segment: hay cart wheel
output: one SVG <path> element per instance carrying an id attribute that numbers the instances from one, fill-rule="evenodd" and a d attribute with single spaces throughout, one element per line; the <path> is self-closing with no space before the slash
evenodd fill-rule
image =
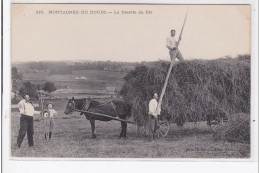
<path id="1" fill-rule="evenodd" d="M 225 119 L 222 117 L 216 120 L 211 120 L 207 123 L 209 126 L 212 132 L 215 132 L 227 123 L 227 119 Z"/>
<path id="2" fill-rule="evenodd" d="M 157 129 L 156 134 L 156 135 L 158 138 L 162 138 L 166 136 L 167 136 L 168 132 L 169 132 L 170 124 L 167 120 L 159 120 L 158 124 L 159 122 L 159 129 Z"/>

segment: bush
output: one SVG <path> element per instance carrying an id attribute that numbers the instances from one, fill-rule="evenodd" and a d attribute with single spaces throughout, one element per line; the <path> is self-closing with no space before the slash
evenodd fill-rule
<path id="1" fill-rule="evenodd" d="M 234 142 L 245 143 L 250 144 L 250 114 L 238 113 L 239 114 L 235 114 L 228 118 L 231 119 L 221 128 L 217 130 L 215 134 L 213 134 L 213 138 L 216 140 L 225 140 L 229 142 Z"/>
<path id="2" fill-rule="evenodd" d="M 23 85 L 19 90 L 19 94 L 23 97 L 24 95 L 28 95 L 32 98 L 37 98 L 37 93 L 36 86 L 29 81 L 25 81 L 24 83 L 23 81 Z"/>
<path id="3" fill-rule="evenodd" d="M 23 86 L 22 75 L 17 69 L 16 67 L 12 67 L 11 71 L 12 87 L 12 91 L 16 92 Z"/>
<path id="4" fill-rule="evenodd" d="M 12 80 L 21 80 L 22 78 L 22 74 L 19 72 L 18 71 L 16 67 L 12 67 L 11 72 L 11 76 Z"/>
<path id="5" fill-rule="evenodd" d="M 55 91 L 56 89 L 55 84 L 52 82 L 46 82 L 43 87 L 43 90 L 49 92 L 49 93 Z"/>
<path id="6" fill-rule="evenodd" d="M 249 113 L 250 109 L 250 62 L 246 56 L 244 61 L 241 55 L 238 59 L 197 60 L 187 61 L 176 63 L 173 67 L 162 103 L 162 109 L 161 116 L 170 119 L 174 122 L 193 121 L 191 122 L 206 121 L 209 113 L 212 115 L 227 114 L 232 114 L 242 112 Z M 130 104 L 132 107 L 132 115 L 138 125 L 144 125 L 147 120 L 148 106 L 149 101 L 152 97 L 154 92 L 160 93 L 163 86 L 170 63 L 165 61 L 158 61 L 152 65 L 138 66 L 124 77 L 125 83 L 120 93 L 126 103 Z"/>

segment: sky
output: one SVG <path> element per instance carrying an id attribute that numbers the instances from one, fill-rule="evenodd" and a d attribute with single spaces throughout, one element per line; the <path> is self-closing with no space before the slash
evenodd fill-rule
<path id="1" fill-rule="evenodd" d="M 184 59 L 214 59 L 226 56 L 230 56 L 234 57 L 240 54 L 250 54 L 250 29 L 250 5 L 120 5 L 68 4 L 12 4 L 11 11 L 11 62 L 41 61 L 65 61 L 69 60 L 120 61 L 132 62 L 139 61 L 155 61 L 160 59 L 169 60 L 169 53 L 166 47 L 166 39 L 170 34 L 171 28 L 176 30 L 176 39 L 177 41 L 184 21 L 187 9 L 188 9 L 188 14 L 181 41 L 179 48 L 183 55 Z M 57 10 L 67 11 L 68 10 L 76 12 L 78 14 L 56 14 Z M 90 14 L 90 11 L 95 11 L 100 10 L 106 11 L 106 14 Z M 137 14 L 122 14 L 122 11 L 136 11 Z M 42 10 L 44 14 L 36 13 Z M 138 14 L 139 11 L 145 12 L 143 14 Z M 82 12 L 88 12 L 88 14 L 82 14 Z M 147 15 L 146 11 L 151 11 Z M 52 10 L 52 14 L 48 13 Z"/>

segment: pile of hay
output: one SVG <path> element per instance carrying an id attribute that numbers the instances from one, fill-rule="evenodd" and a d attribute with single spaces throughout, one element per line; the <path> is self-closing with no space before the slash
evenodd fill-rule
<path id="1" fill-rule="evenodd" d="M 240 113 L 230 116 L 230 120 L 221 128 L 217 130 L 217 132 L 213 134 L 213 138 L 216 140 L 225 140 L 229 142 L 234 142 L 245 143 L 250 144 L 250 115 L 248 114 L 243 113 Z"/>
<path id="2" fill-rule="evenodd" d="M 174 65 L 169 79 L 164 98 L 163 98 L 161 115 L 175 122 L 191 121 L 194 122 L 206 120 L 206 115 L 210 112 L 213 114 L 222 113 L 233 114 L 241 112 L 249 113 L 250 109 L 250 55 L 246 55 L 233 59 L 229 58 L 213 60 L 196 60 L 179 62 Z M 148 104 L 155 91 L 160 95 L 170 64 L 170 62 L 164 61 L 158 61 L 145 66 L 138 66 L 124 77 L 125 83 L 120 93 L 124 100 L 126 102 L 132 106 L 132 115 L 138 125 L 144 125 L 147 120 Z"/>

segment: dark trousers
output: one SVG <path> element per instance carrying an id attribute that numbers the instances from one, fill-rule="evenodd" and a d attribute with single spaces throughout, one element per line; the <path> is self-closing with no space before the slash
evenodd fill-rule
<path id="1" fill-rule="evenodd" d="M 29 146 L 33 146 L 34 145 L 33 140 L 33 135 L 34 131 L 33 126 L 33 117 L 31 116 L 29 116 L 21 114 L 20 121 L 20 127 L 19 134 L 17 138 L 17 143 L 18 147 L 20 147 L 26 134 L 27 131 L 27 137 Z"/>
<path id="2" fill-rule="evenodd" d="M 149 138 L 154 138 L 157 130 L 158 119 L 156 118 L 154 118 L 154 116 L 149 114 L 148 123 L 149 123 L 148 127 L 149 129 L 148 130 L 148 134 Z"/>

